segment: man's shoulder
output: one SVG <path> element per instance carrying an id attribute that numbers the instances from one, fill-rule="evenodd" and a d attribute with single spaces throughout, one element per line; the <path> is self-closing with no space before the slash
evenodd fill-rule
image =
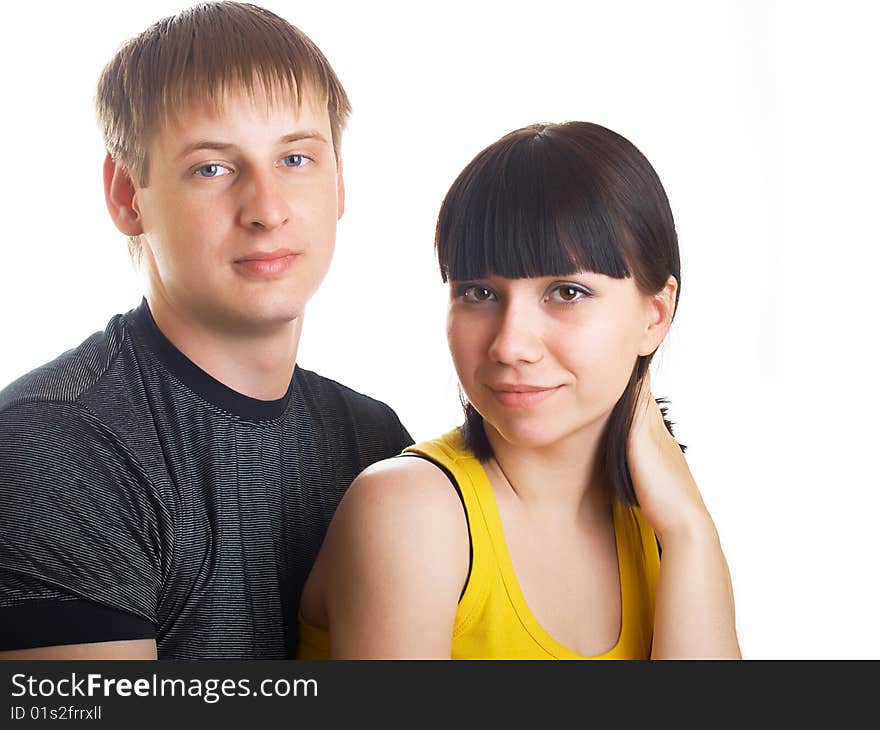
<path id="1" fill-rule="evenodd" d="M 0 468 L 27 480 L 35 476 L 66 473 L 81 475 L 108 461 L 117 450 L 111 444 L 116 442 L 114 424 L 122 416 L 132 419 L 119 392 L 121 386 L 113 376 L 129 334 L 124 315 L 113 315 L 104 330 L 93 333 L 78 345 L 45 364 L 32 370 L 5 387 L 0 394 Z M 4 487 L 14 481 L 11 476 Z"/>
<path id="2" fill-rule="evenodd" d="M 397 416 L 389 405 L 382 401 L 358 391 L 337 381 L 297 365 L 295 377 L 300 391 L 306 399 L 313 401 L 317 405 L 331 408 L 335 406 L 345 408 L 360 416 L 386 419 L 391 418 L 397 421 Z"/>
<path id="3" fill-rule="evenodd" d="M 117 314 L 112 317 L 104 330 L 93 333 L 77 346 L 61 354 L 53 360 L 30 371 L 0 390 L 0 414 L 24 406 L 33 407 L 43 403 L 51 411 L 53 403 L 75 404 L 82 396 L 102 380 L 113 367 L 123 349 L 127 334 L 126 315 Z"/>
<path id="4" fill-rule="evenodd" d="M 332 379 L 297 366 L 295 374 L 295 383 L 303 409 L 311 420 L 318 419 L 319 427 L 338 444 L 348 444 L 349 455 L 357 461 L 359 470 L 378 459 L 394 455 L 414 442 L 396 413 L 387 403 L 357 391 Z"/>

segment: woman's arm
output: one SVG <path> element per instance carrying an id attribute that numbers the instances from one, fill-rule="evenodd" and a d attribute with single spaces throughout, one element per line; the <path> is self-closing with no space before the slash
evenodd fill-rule
<path id="1" fill-rule="evenodd" d="M 701 525 L 696 523 L 678 532 L 665 534 L 659 537 L 663 551 L 656 599 L 652 659 L 701 658 L 740 659 L 741 655 L 736 635 L 733 592 L 727 566 L 714 525 L 707 513 L 705 522 Z"/>
<path id="2" fill-rule="evenodd" d="M 630 435 L 627 459 L 641 511 L 658 536 L 662 549 L 662 558 L 656 599 L 652 658 L 706 658 L 737 659 L 741 656 L 736 633 L 733 592 L 727 565 L 714 524 L 705 506 L 679 446 L 666 428 L 659 408 L 650 394 L 650 384 L 646 381 Z"/>
<path id="3" fill-rule="evenodd" d="M 469 561 L 468 527 L 460 499 L 445 475 L 428 461 L 415 458 L 390 459 L 370 467 L 355 480 L 343 499 L 332 522 L 321 554 L 325 606 L 329 627 L 332 659 L 411 658 L 449 658 L 454 619 L 458 600 L 467 577 Z"/>

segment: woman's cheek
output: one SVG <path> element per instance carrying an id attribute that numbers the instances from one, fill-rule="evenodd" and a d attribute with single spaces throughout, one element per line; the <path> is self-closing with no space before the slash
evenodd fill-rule
<path id="1" fill-rule="evenodd" d="M 448 344 L 455 368 L 462 386 L 467 390 L 471 390 L 475 371 L 480 364 L 480 339 L 475 328 L 470 326 L 460 318 L 450 317 L 447 329 Z"/>
<path id="2" fill-rule="evenodd" d="M 583 385 L 582 391 L 593 405 L 602 411 L 612 408 L 623 394 L 630 377 L 636 359 L 637 351 L 632 348 L 631 338 L 621 336 L 621 331 L 596 331 L 585 349 L 581 348 L 578 359 L 579 379 Z"/>

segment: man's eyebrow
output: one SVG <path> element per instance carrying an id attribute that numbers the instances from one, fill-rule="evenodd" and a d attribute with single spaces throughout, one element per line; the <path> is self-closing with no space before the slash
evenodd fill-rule
<path id="1" fill-rule="evenodd" d="M 281 143 L 285 144 L 306 139 L 313 139 L 328 145 L 330 143 L 325 136 L 316 130 L 304 130 L 302 131 L 293 133 L 286 135 L 280 139 Z"/>
<path id="2" fill-rule="evenodd" d="M 194 151 L 207 150 L 214 150 L 223 151 L 233 149 L 237 149 L 237 145 L 213 140 L 200 140 L 188 144 L 184 146 L 176 158 L 181 159 Z M 279 140 L 279 144 L 287 144 L 298 141 L 305 140 L 314 140 L 325 144 L 329 144 L 327 138 L 320 132 L 316 130 L 302 130 L 282 136 Z"/>

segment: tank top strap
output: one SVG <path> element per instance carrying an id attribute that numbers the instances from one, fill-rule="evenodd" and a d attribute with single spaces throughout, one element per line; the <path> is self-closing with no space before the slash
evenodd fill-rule
<path id="1" fill-rule="evenodd" d="M 471 544 L 472 563 L 467 583 L 460 599 L 453 632 L 453 638 L 467 629 L 479 615 L 493 581 L 494 553 L 492 536 L 481 502 L 486 498 L 479 493 L 485 488 L 485 473 L 479 461 L 465 445 L 460 429 L 455 429 L 438 438 L 422 442 L 406 448 L 402 453 L 422 456 L 442 468 L 457 486 L 465 511 Z"/>

